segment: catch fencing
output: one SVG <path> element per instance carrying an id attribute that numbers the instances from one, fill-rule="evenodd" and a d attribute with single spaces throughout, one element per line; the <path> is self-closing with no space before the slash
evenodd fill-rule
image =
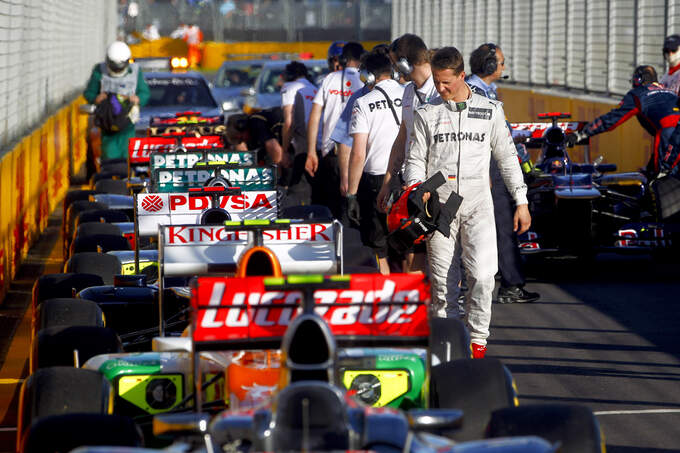
<path id="1" fill-rule="evenodd" d="M 0 0 L 0 100 L 0 148 L 4 153 L 20 138 L 39 125 L 48 116 L 73 98 L 76 93 L 82 90 L 94 64 L 103 59 L 107 45 L 115 39 L 117 22 L 117 0 Z"/>
<path id="2" fill-rule="evenodd" d="M 661 75 L 665 70 L 661 48 L 665 36 L 680 32 L 680 0 L 392 0 L 392 38 L 408 33 L 419 34 L 430 47 L 455 46 L 463 53 L 466 63 L 472 50 L 484 42 L 496 42 L 504 51 L 509 81 L 532 86 L 560 87 L 576 91 L 619 95 L 629 91 L 631 74 L 636 66 L 643 64 L 653 65 Z"/>

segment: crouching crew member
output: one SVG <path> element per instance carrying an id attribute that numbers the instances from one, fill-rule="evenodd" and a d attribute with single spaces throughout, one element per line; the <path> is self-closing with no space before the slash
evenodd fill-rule
<path id="1" fill-rule="evenodd" d="M 237 114 L 229 116 L 226 126 L 226 138 L 228 143 L 233 149 L 241 151 L 250 150 L 258 150 L 258 160 L 267 164 L 275 164 L 281 166 L 288 166 L 287 154 L 283 152 L 281 144 L 281 132 L 283 121 L 282 109 L 278 107 L 258 112 L 250 115 L 244 114 Z"/>
<path id="2" fill-rule="evenodd" d="M 401 106 L 404 89 L 398 82 L 392 79 L 391 61 L 384 51 L 374 51 L 364 56 L 361 74 L 365 84 L 375 86 L 371 92 L 356 100 L 351 116 L 350 131 L 353 141 L 349 162 L 347 205 L 349 221 L 359 222 L 362 240 L 365 245 L 373 248 L 377 254 L 380 272 L 389 275 L 386 214 L 378 210 L 377 199 L 386 170 L 394 138 L 398 133 L 401 122 Z"/>

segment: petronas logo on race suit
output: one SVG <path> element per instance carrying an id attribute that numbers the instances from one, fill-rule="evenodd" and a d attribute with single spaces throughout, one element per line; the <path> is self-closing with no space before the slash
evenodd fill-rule
<path id="1" fill-rule="evenodd" d="M 163 202 L 161 197 L 157 195 L 151 195 L 145 197 L 142 201 L 141 206 L 145 211 L 150 212 L 155 212 L 160 211 L 163 207 Z"/>

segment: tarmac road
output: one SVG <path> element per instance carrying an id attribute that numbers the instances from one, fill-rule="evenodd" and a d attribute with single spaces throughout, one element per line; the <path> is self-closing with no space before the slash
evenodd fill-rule
<path id="1" fill-rule="evenodd" d="M 680 315 L 680 256 L 673 265 L 654 262 L 649 256 L 624 256 L 605 254 L 599 256 L 590 265 L 567 259 L 532 259 L 528 267 L 528 288 L 542 293 L 541 301 L 530 304 L 494 304 L 490 339 L 487 355 L 501 359 L 510 369 L 518 385 L 521 404 L 552 402 L 585 404 L 595 412 L 605 434 L 608 453 L 655 453 L 680 451 Z"/>

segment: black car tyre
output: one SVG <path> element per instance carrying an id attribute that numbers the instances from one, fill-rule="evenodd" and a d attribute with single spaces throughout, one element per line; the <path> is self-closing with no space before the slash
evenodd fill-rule
<path id="1" fill-rule="evenodd" d="M 120 228 L 116 225 L 110 223 L 96 222 L 87 222 L 83 223 L 79 223 L 76 233 L 76 238 L 89 236 L 106 234 L 109 235 L 117 235 L 121 236 L 122 232 Z"/>
<path id="2" fill-rule="evenodd" d="M 94 326 L 58 326 L 44 329 L 37 332 L 33 344 L 31 355 L 31 369 L 36 370 L 42 368 L 61 366 L 74 366 L 74 351 L 78 351 L 79 366 L 83 364 L 90 358 L 100 354 L 107 354 L 124 352 L 122 345 L 115 331 L 109 328 Z"/>
<path id="3" fill-rule="evenodd" d="M 96 274 L 84 273 L 58 273 L 56 274 L 46 274 L 39 277 L 33 287 L 33 307 L 35 312 L 39 303 L 47 299 L 56 298 L 70 298 L 83 289 L 94 286 L 100 286 L 104 284 L 102 277 Z"/>
<path id="4" fill-rule="evenodd" d="M 21 451 L 25 453 L 57 453 L 69 451 L 81 446 L 107 446 L 138 447 L 142 446 L 142 435 L 132 418 L 117 415 L 81 414 L 67 414 L 65 415 L 57 415 L 41 418 L 31 425 L 25 437 Z"/>
<path id="5" fill-rule="evenodd" d="M 464 441 L 483 438 L 486 427 L 491 417 L 491 413 L 496 410 L 516 405 L 516 394 L 512 378 L 506 367 L 498 359 L 486 358 L 484 359 L 464 359 L 443 363 L 432 367 L 430 383 L 430 407 L 435 408 L 458 409 L 463 411 L 464 419 L 463 426 L 458 430 L 444 434 L 457 441 Z"/>
<path id="6" fill-rule="evenodd" d="M 559 241 L 560 249 L 573 254 L 583 261 L 590 261 L 595 255 L 593 236 L 593 229 L 592 202 L 585 200 L 580 200 L 558 199 L 556 212 L 557 220 L 557 232 L 559 236 Z"/>
<path id="7" fill-rule="evenodd" d="M 471 349 L 469 332 L 465 325 L 461 320 L 454 318 L 439 318 L 437 317 L 430 320 L 430 353 L 437 358 L 438 363 L 442 363 L 460 359 L 471 359 Z"/>
<path id="8" fill-rule="evenodd" d="M 537 404 L 500 409 L 492 413 L 488 428 L 488 437 L 539 436 L 553 443 L 560 443 L 560 453 L 600 453 L 604 451 L 604 442 L 599 423 L 591 410 L 587 406 L 560 404 Z"/>
<path id="9" fill-rule="evenodd" d="M 104 209 L 96 209 L 98 210 L 86 211 L 79 214 L 76 220 L 76 224 L 79 225 L 88 222 L 105 222 L 109 223 L 122 222 L 131 222 L 130 217 L 123 211 Z"/>
<path id="10" fill-rule="evenodd" d="M 37 370 L 26 379 L 22 385 L 20 393 L 17 434 L 20 446 L 28 427 L 39 418 L 53 415 L 74 413 L 103 414 L 108 413 L 111 400 L 113 396 L 110 383 L 100 372 L 70 367 L 52 367 Z"/>
<path id="11" fill-rule="evenodd" d="M 104 179 L 97 181 L 94 189 L 102 193 L 113 194 L 126 195 L 130 195 L 130 190 L 128 187 L 127 181 L 119 179 Z"/>
<path id="12" fill-rule="evenodd" d="M 105 327 L 105 324 L 102 310 L 95 302 L 83 299 L 71 298 L 56 298 L 43 301 L 39 306 L 36 318 L 36 332 L 45 329 L 54 327 L 77 326 L 86 326 Z"/>
<path id="13" fill-rule="evenodd" d="M 71 203 L 65 215 L 64 234 L 63 238 L 64 240 L 64 256 L 67 256 L 70 245 L 74 235 L 77 224 L 76 220 L 79 214 L 86 211 L 106 209 L 107 208 L 103 203 L 93 202 L 86 200 L 78 200 Z"/>
<path id="14" fill-rule="evenodd" d="M 123 251 L 130 250 L 130 244 L 127 238 L 121 235 L 107 234 L 93 234 L 85 236 L 77 236 L 74 240 L 71 247 L 72 253 L 93 252 Z"/>
<path id="15" fill-rule="evenodd" d="M 115 256 L 103 253 L 89 252 L 74 253 L 67 262 L 65 268 L 66 272 L 81 273 L 89 273 L 97 275 L 101 277 L 105 285 L 113 285 L 114 276 L 121 273 L 122 265 L 119 259 Z"/>

